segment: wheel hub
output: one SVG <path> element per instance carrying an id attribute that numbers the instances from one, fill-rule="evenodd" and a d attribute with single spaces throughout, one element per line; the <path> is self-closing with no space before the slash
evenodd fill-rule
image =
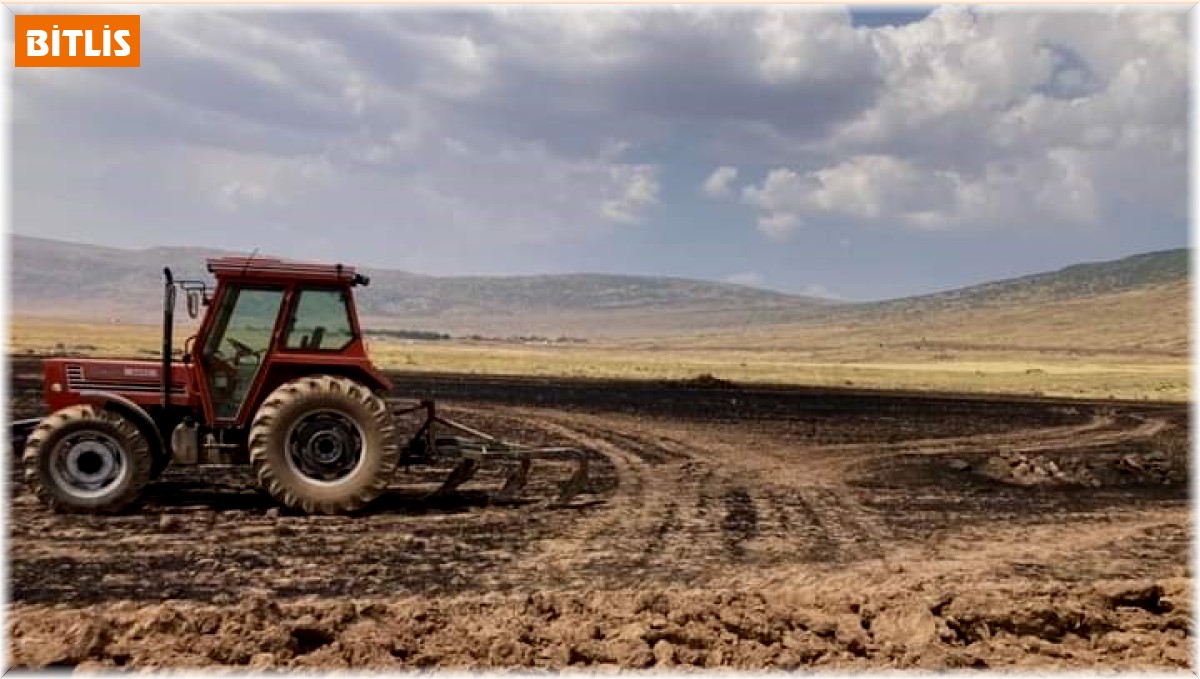
<path id="1" fill-rule="evenodd" d="M 101 433 L 86 433 L 69 437 L 58 446 L 51 462 L 50 471 L 58 486 L 63 490 L 78 497 L 96 497 L 108 491 L 122 479 L 127 469 L 124 450 L 112 437 Z"/>
<path id="2" fill-rule="evenodd" d="M 357 469 L 363 458 L 363 435 L 356 423 L 343 413 L 327 410 L 322 410 L 303 416 L 291 428 L 287 437 L 288 462 L 294 470 L 311 481 L 328 483 L 337 482 L 349 476 Z"/>

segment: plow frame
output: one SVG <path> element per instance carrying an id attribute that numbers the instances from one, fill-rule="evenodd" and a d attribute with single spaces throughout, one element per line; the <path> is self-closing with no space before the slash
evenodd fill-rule
<path id="1" fill-rule="evenodd" d="M 459 459 L 450 476 L 429 497 L 442 497 L 452 493 L 475 474 L 481 464 L 492 461 L 509 462 L 510 471 L 501 490 L 491 495 L 492 499 L 499 501 L 513 500 L 526 484 L 533 460 L 571 458 L 575 465 L 574 473 L 560 488 L 554 504 L 563 505 L 584 490 L 588 482 L 588 456 L 578 448 L 559 446 L 534 446 L 502 440 L 497 437 L 446 417 L 440 413 L 434 400 L 422 400 L 415 403 L 410 400 L 387 399 L 393 417 L 397 418 L 416 413 L 424 413 L 424 421 L 402 450 L 400 464 L 406 466 L 428 462 L 439 457 Z M 466 436 L 438 436 L 438 426 Z"/>

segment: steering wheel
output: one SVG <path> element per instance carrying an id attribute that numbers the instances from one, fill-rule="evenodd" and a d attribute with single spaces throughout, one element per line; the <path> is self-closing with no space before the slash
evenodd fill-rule
<path id="1" fill-rule="evenodd" d="M 226 337 L 227 341 L 235 348 L 235 354 L 232 360 L 233 365 L 237 365 L 241 363 L 241 358 L 246 355 L 253 355 L 258 363 L 261 357 L 261 352 L 256 351 L 247 345 L 232 337 Z"/>

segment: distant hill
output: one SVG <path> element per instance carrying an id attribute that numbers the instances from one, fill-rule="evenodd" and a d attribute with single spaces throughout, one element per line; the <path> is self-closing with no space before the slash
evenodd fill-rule
<path id="1" fill-rule="evenodd" d="M 364 269 L 372 283 L 357 294 L 362 315 L 377 327 L 466 332 L 522 333 L 528 331 L 586 334 L 619 318 L 622 325 L 648 323 L 659 328 L 719 327 L 760 317 L 796 320 L 833 302 L 734 284 L 676 278 L 593 274 L 577 274 L 499 277 L 465 276 L 436 277 L 391 270 Z M 125 322 L 155 322 L 161 313 L 161 270 L 169 265 L 177 277 L 205 277 L 204 258 L 233 253 L 197 248 L 159 248 L 128 250 L 14 235 L 11 239 L 12 312 L 21 314 L 121 320 Z"/>
<path id="2" fill-rule="evenodd" d="M 890 311 L 900 309 L 918 309 L 925 310 L 981 307 L 1053 302 L 1122 292 L 1187 280 L 1189 275 L 1189 249 L 1175 249 L 1134 255 L 1117 260 L 1076 264 L 1059 270 L 981 284 L 944 292 L 862 305 L 861 309 L 876 309 Z"/>
<path id="3" fill-rule="evenodd" d="M 203 258 L 220 254 L 216 251 L 198 248 L 153 248 L 142 250 L 128 250 L 12 235 L 10 239 L 10 284 L 12 312 L 93 319 L 118 318 L 131 322 L 161 317 L 162 268 L 170 266 L 178 279 L 204 276 Z"/>
<path id="4" fill-rule="evenodd" d="M 1132 256 L 1113 261 L 1079 264 L 1064 269 L 928 295 L 879 302 L 848 304 L 726 283 L 663 277 L 586 274 L 495 277 L 419 275 L 395 270 L 366 270 L 373 280 L 358 296 L 365 323 L 374 328 L 430 331 L 462 334 L 617 337 L 736 332 L 744 330 L 798 325 L 889 322 L 984 309 L 1029 308 L 1167 287 L 1184 290 L 1189 275 L 1189 251 L 1179 249 Z M 203 259 L 227 253 L 209 249 L 172 247 L 132 250 L 77 244 L 16 235 L 11 236 L 12 313 L 94 320 L 157 323 L 161 310 L 161 269 L 170 265 L 178 277 L 204 277 Z M 1073 318 L 1086 319 L 1087 304 L 1072 304 Z M 1187 297 L 1171 293 L 1172 306 Z"/>
<path id="5" fill-rule="evenodd" d="M 372 277 L 371 290 L 363 293 L 364 309 L 369 313 L 381 315 L 480 313 L 485 314 L 513 314 L 547 312 L 595 312 L 690 308 L 733 309 L 745 306 L 762 307 L 824 305 L 826 300 L 796 297 L 777 292 L 732 284 L 674 278 L 595 274 L 583 274 L 495 277 L 431 277 L 391 271 L 367 270 Z"/>
<path id="6" fill-rule="evenodd" d="M 1189 297 L 1189 250 L 1180 249 L 1142 254 L 1113 261 L 1081 264 L 1054 271 L 928 295 L 837 307 L 805 321 L 747 328 L 737 333 L 717 332 L 697 337 L 693 345 L 710 351 L 719 348 L 801 351 L 815 361 L 946 361 L 963 356 L 1074 356 L 1117 355 L 1158 360 L 1187 358 L 1190 346 Z"/>

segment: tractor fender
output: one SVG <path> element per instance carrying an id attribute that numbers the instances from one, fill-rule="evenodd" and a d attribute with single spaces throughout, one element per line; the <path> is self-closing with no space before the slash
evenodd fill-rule
<path id="1" fill-rule="evenodd" d="M 261 392 L 264 398 L 283 383 L 306 376 L 331 375 L 352 379 L 363 384 L 376 393 L 385 395 L 392 390 L 392 383 L 381 373 L 372 367 L 354 363 L 313 366 L 301 363 L 281 363 L 275 371 L 264 381 Z"/>
<path id="2" fill-rule="evenodd" d="M 144 408 L 125 397 L 115 393 L 103 391 L 86 390 L 78 392 L 80 402 L 111 409 L 131 419 L 137 427 L 148 438 L 155 456 L 164 456 L 168 453 L 157 425 Z"/>

